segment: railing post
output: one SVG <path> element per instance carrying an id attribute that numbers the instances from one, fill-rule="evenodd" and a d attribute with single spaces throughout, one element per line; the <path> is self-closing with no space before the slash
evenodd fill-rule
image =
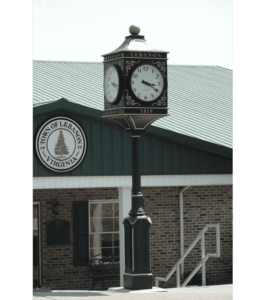
<path id="1" fill-rule="evenodd" d="M 218 224 L 216 227 L 216 248 L 217 248 L 216 252 L 218 257 L 220 257 L 220 227 Z"/>
<path id="2" fill-rule="evenodd" d="M 180 266 L 178 263 L 176 271 L 176 285 L 179 289 L 180 285 Z"/>
<path id="3" fill-rule="evenodd" d="M 159 286 L 158 282 L 161 281 L 167 282 L 170 277 L 176 272 L 176 285 L 178 288 L 181 287 L 185 287 L 192 278 L 198 271 L 201 266 L 202 268 L 202 286 L 206 286 L 206 261 L 207 261 L 209 257 L 220 257 L 220 226 L 218 225 L 208 224 L 203 228 L 183 255 L 174 266 L 165 278 L 155 277 L 156 286 Z M 182 262 L 194 247 L 195 245 L 201 238 L 201 260 L 194 270 L 191 273 L 182 284 L 182 286 L 180 286 L 181 277 L 180 268 Z M 217 248 L 216 253 L 209 253 L 205 256 L 205 232 L 210 228 L 216 228 L 216 240 Z"/>
<path id="4" fill-rule="evenodd" d="M 206 286 L 206 282 L 205 267 L 205 240 L 204 229 L 201 234 L 201 251 L 202 267 L 202 286 Z"/>
<path id="5" fill-rule="evenodd" d="M 159 283 L 157 278 L 155 278 L 155 286 L 158 287 L 159 287 Z"/>

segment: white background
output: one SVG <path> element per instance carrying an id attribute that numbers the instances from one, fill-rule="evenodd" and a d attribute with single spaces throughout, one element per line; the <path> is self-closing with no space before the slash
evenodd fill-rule
<path id="1" fill-rule="evenodd" d="M 125 36 L 130 35 L 129 30 L 130 25 L 134 24 L 141 27 L 140 34 L 144 35 L 149 46 L 161 50 L 170 51 L 168 64 L 175 64 L 216 65 L 227 68 L 232 69 L 232 0 L 178 0 L 144 1 L 140 0 L 128 1 L 53 0 L 33 0 L 33 58 L 43 60 L 91 61 L 96 62 L 102 61 L 101 55 L 113 51 L 123 43 Z"/>

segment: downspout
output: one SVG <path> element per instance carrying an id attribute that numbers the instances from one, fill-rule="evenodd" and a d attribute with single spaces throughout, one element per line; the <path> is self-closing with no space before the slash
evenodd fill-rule
<path id="1" fill-rule="evenodd" d="M 180 217 L 180 257 L 182 257 L 184 253 L 184 232 L 183 215 L 183 195 L 184 191 L 186 191 L 191 186 L 186 186 L 180 191 L 179 195 Z M 184 272 L 184 260 L 181 264 L 181 273 L 183 276 Z"/>

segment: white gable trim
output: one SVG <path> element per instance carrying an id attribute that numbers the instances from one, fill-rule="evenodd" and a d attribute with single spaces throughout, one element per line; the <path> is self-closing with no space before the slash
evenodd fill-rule
<path id="1" fill-rule="evenodd" d="M 33 177 L 33 189 L 43 189 L 66 188 L 84 188 L 107 187 L 132 187 L 132 180 L 131 176 L 73 176 L 69 177 Z M 160 186 L 190 186 L 213 185 L 229 185 L 233 184 L 232 174 L 223 174 L 219 175 L 159 175 L 141 176 L 141 187 Z"/>

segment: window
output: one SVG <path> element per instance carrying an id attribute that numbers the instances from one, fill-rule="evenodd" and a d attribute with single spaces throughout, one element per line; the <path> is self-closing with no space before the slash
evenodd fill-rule
<path id="1" fill-rule="evenodd" d="M 100 201 L 90 201 L 89 204 L 89 257 L 90 259 L 94 257 L 100 258 L 109 256 L 113 256 L 119 260 L 119 205 L 117 201 L 110 201 L 106 202 Z"/>

